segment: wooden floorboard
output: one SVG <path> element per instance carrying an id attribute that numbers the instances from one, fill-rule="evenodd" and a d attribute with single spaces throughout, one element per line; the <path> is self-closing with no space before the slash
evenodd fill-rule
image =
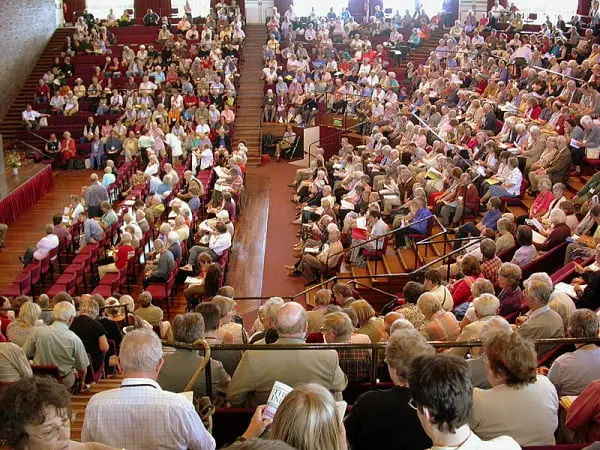
<path id="1" fill-rule="evenodd" d="M 236 288 L 236 297 L 254 297 L 261 296 L 267 223 L 267 213 L 258 213 L 268 211 L 269 199 L 269 179 L 260 174 L 260 169 L 250 167 L 247 174 L 246 185 L 248 203 L 242 211 L 236 226 L 233 252 L 226 281 Z M 9 228 L 5 247 L 0 253 L 0 291 L 8 286 L 21 271 L 22 265 L 18 259 L 22 255 L 27 246 L 35 246 L 36 242 L 42 237 L 45 224 L 50 222 L 53 215 L 61 212 L 67 204 L 71 194 L 79 193 L 89 182 L 89 177 L 92 171 L 63 171 L 55 174 L 55 189 L 47 194 L 31 209 L 14 222 Z M 237 311 L 252 325 L 260 301 L 239 301 Z M 184 312 L 186 303 L 180 286 L 168 318 L 172 318 L 177 314 Z M 135 300 L 142 290 L 141 278 L 131 286 L 131 293 Z M 123 294 L 128 292 L 123 288 Z M 38 288 L 36 295 L 41 292 Z"/>

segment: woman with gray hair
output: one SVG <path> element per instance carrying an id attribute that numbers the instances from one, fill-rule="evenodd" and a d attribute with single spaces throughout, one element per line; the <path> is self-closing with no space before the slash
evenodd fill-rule
<path id="1" fill-rule="evenodd" d="M 131 244 L 132 242 L 132 234 L 125 232 L 121 234 L 120 241 L 116 248 L 112 247 L 113 258 L 114 262 L 104 265 L 98 266 L 99 279 L 101 279 L 108 273 L 116 273 L 123 269 L 127 264 L 129 259 L 135 257 L 135 251 Z"/>
<path id="2" fill-rule="evenodd" d="M 571 235 L 571 230 L 567 223 L 567 217 L 564 211 L 560 209 L 556 209 L 551 212 L 549 217 L 551 225 L 551 228 L 540 230 L 540 234 L 547 237 L 544 241 L 540 243 L 534 240 L 534 244 L 539 251 L 547 251 L 565 242 L 567 238 Z"/>
<path id="3" fill-rule="evenodd" d="M 470 424 L 473 432 L 484 440 L 490 440 L 502 435 L 510 435 L 522 446 L 551 445 L 555 443 L 554 433 L 558 424 L 558 397 L 554 387 L 547 377 L 536 374 L 537 358 L 534 344 L 520 336 L 519 333 L 497 332 L 486 337 L 484 342 L 485 360 L 488 370 L 488 377 L 493 388 L 487 390 L 475 389 L 473 393 L 473 406 Z"/>
<path id="4" fill-rule="evenodd" d="M 365 393 L 358 398 L 345 421 L 347 438 L 353 450 L 374 449 L 422 449 L 431 447 L 431 442 L 423 430 L 416 413 L 409 404 L 410 396 L 408 385 L 408 380 L 413 361 L 420 356 L 434 354 L 434 350 L 417 330 L 405 330 L 393 332 L 387 343 L 385 351 L 385 360 L 389 373 L 394 385 L 393 389 L 382 391 L 370 391 Z"/>
<path id="5" fill-rule="evenodd" d="M 203 356 L 196 350 L 190 350 L 178 348 L 164 357 L 164 364 L 158 376 L 157 383 L 165 390 L 173 392 L 182 392 L 203 360 Z M 197 341 L 204 339 L 205 328 L 203 316 L 199 313 L 188 313 L 181 315 L 177 315 L 173 321 L 173 333 L 175 341 L 180 343 L 193 344 Z M 231 379 L 223 367 L 223 363 L 211 357 L 210 365 L 213 395 L 217 393 L 226 393 Z M 207 384 L 204 370 L 191 388 L 197 398 L 207 395 Z"/>

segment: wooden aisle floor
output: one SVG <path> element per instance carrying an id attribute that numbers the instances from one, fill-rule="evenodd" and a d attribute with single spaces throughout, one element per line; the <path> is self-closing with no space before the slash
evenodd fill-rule
<path id="1" fill-rule="evenodd" d="M 248 202 L 236 224 L 236 232 L 227 282 L 236 288 L 236 297 L 256 297 L 261 296 L 267 223 L 267 213 L 269 205 L 269 179 L 261 174 L 260 168 L 248 167 L 246 186 Z M 50 223 L 53 215 L 61 212 L 68 203 L 69 195 L 80 192 L 82 188 L 88 185 L 92 170 L 62 171 L 55 174 L 55 189 L 47 194 L 31 209 L 14 222 L 9 228 L 6 240 L 6 246 L 0 253 L 0 291 L 9 285 L 16 276 L 21 272 L 22 266 L 18 259 L 24 252 L 27 246 L 34 246 L 43 235 L 43 230 L 46 223 Z M 246 323 L 252 324 L 260 302 L 257 300 L 239 301 L 237 310 L 245 319 Z M 186 303 L 180 288 L 170 315 L 171 320 L 176 314 L 184 312 Z M 141 284 L 132 285 L 131 293 L 135 299 L 142 289 Z M 36 288 L 35 294 L 39 296 L 40 290 Z"/>

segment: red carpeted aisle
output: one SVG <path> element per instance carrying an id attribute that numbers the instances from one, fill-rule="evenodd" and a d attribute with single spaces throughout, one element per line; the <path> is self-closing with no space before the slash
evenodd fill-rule
<path id="1" fill-rule="evenodd" d="M 269 203 L 267 233 L 262 286 L 262 296 L 287 296 L 303 291 L 306 280 L 302 277 L 292 278 L 286 276 L 285 264 L 293 264 L 297 261 L 292 257 L 292 246 L 297 242 L 296 233 L 299 227 L 290 223 L 295 219 L 296 205 L 290 201 L 295 189 L 286 186 L 294 180 L 295 172 L 300 166 L 292 164 L 270 162 L 259 169 L 260 174 L 269 179 Z"/>

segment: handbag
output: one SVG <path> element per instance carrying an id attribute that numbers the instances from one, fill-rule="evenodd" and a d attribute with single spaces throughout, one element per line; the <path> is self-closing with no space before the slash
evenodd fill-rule
<path id="1" fill-rule="evenodd" d="M 585 152 L 586 158 L 591 159 L 599 159 L 600 157 L 600 147 L 596 147 L 598 148 L 586 148 Z"/>

